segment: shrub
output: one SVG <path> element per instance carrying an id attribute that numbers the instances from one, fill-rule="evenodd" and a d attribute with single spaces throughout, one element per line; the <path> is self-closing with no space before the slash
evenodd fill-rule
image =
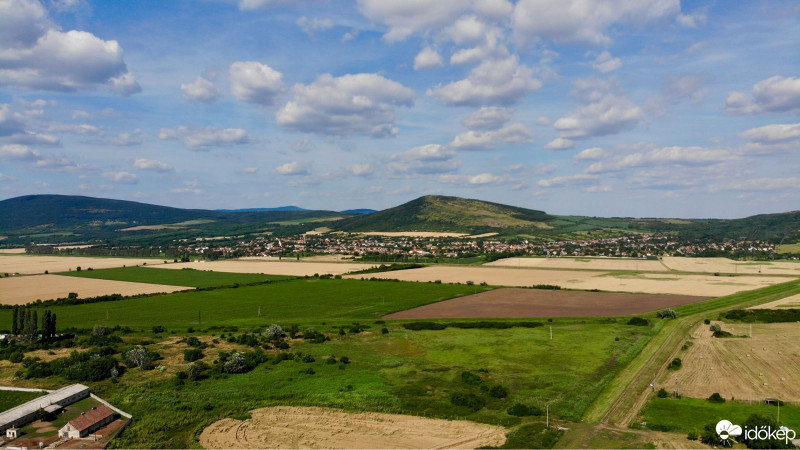
<path id="1" fill-rule="evenodd" d="M 340 358 L 340 362 L 343 364 L 349 364 L 350 362 L 349 358 L 347 356 L 343 356 Z"/>
<path id="2" fill-rule="evenodd" d="M 480 376 L 468 371 L 462 371 L 461 376 L 462 382 L 469 385 L 480 385 L 483 381 Z"/>
<path id="3" fill-rule="evenodd" d="M 648 326 L 650 322 L 646 319 L 639 317 L 632 317 L 627 323 L 627 325 L 640 326 Z"/>
<path id="4" fill-rule="evenodd" d="M 465 407 L 473 411 L 477 411 L 481 409 L 485 406 L 485 400 L 473 394 L 469 393 L 454 393 L 450 395 L 450 400 L 453 405 Z"/>
<path id="5" fill-rule="evenodd" d="M 687 434 L 687 439 L 693 441 L 699 440 L 698 439 L 698 434 L 696 431 L 692 431 Z"/>
<path id="6" fill-rule="evenodd" d="M 707 400 L 711 403 L 725 403 L 725 399 L 718 393 L 714 392 L 711 396 L 709 396 Z"/>
<path id="7" fill-rule="evenodd" d="M 205 357 L 204 353 L 199 349 L 185 349 L 183 352 L 185 362 L 193 362 L 201 359 Z"/>
<path id="8" fill-rule="evenodd" d="M 508 396 L 509 392 L 507 388 L 499 384 L 494 384 L 489 390 L 489 395 L 495 398 L 505 398 Z"/>
<path id="9" fill-rule="evenodd" d="M 388 334 L 389 332 L 388 328 L 385 328 L 385 327 L 381 329 L 381 333 L 384 334 Z"/>
<path id="10" fill-rule="evenodd" d="M 722 331 L 720 324 L 716 323 L 710 326 L 710 331 L 714 332 L 718 332 Z"/>
<path id="11" fill-rule="evenodd" d="M 420 330 L 442 330 L 447 328 L 447 324 L 438 323 L 432 322 L 415 322 L 403 324 L 403 327 L 409 330 L 417 331 Z"/>
<path id="12" fill-rule="evenodd" d="M 669 366 L 670 369 L 676 370 L 681 368 L 682 366 L 682 361 L 680 358 L 676 358 L 672 360 Z"/>
<path id="13" fill-rule="evenodd" d="M 677 317 L 677 314 L 675 310 L 669 308 L 659 311 L 657 314 L 659 318 L 663 319 L 670 318 L 668 319 L 673 319 Z"/>
<path id="14" fill-rule="evenodd" d="M 268 340 L 275 340 L 280 339 L 283 335 L 283 330 L 278 324 L 272 324 L 265 330 L 265 334 Z"/>
<path id="15" fill-rule="evenodd" d="M 705 320 L 704 318 L 704 324 L 709 325 L 710 323 L 710 319 L 706 318 Z"/>
<path id="16" fill-rule="evenodd" d="M 507 414 L 514 416 L 540 416 L 544 414 L 541 408 L 534 406 L 528 406 L 520 403 L 516 403 L 507 410 Z"/>
<path id="17" fill-rule="evenodd" d="M 334 356 L 330 356 L 330 357 L 326 359 L 326 364 L 332 365 L 337 363 L 337 361 L 335 357 Z"/>
<path id="18" fill-rule="evenodd" d="M 223 365 L 223 371 L 226 373 L 230 373 L 234 374 L 241 373 L 245 372 L 248 368 L 245 362 L 245 358 L 241 353 L 235 352 L 230 357 Z"/>
<path id="19" fill-rule="evenodd" d="M 669 394 L 668 393 L 665 388 L 660 388 L 657 392 L 657 397 L 660 398 L 667 398 Z"/>
<path id="20" fill-rule="evenodd" d="M 313 375 L 316 373 L 313 368 L 309 367 L 300 370 L 299 373 L 304 374 Z"/>

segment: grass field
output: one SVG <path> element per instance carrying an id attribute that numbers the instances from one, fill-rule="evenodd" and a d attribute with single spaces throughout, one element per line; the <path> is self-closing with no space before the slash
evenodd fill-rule
<path id="1" fill-rule="evenodd" d="M 193 447 L 201 430 L 222 417 L 246 418 L 249 410 L 276 405 L 336 407 L 352 411 L 374 411 L 453 419 L 457 418 L 512 427 L 521 423 L 522 419 L 506 414 L 506 409 L 516 402 L 543 408 L 549 402 L 551 419 L 576 420 L 598 392 L 633 355 L 635 349 L 650 337 L 650 329 L 602 321 L 590 322 L 554 322 L 554 339 L 550 341 L 547 327 L 497 330 L 449 328 L 437 331 L 408 331 L 396 324 L 387 324 L 391 332 L 382 335 L 374 325 L 372 331 L 333 339 L 322 344 L 294 342 L 292 350 L 313 355 L 315 362 L 286 361 L 277 365 L 265 364 L 246 374 L 218 377 L 176 386 L 170 374 L 174 367 L 169 367 L 166 373 L 131 371 L 118 384 L 103 382 L 92 387 L 117 406 L 138 417 L 115 445 L 121 447 Z M 461 372 L 467 370 L 481 375 L 486 385 L 501 384 L 509 390 L 508 398 L 498 399 L 485 394 L 480 388 L 461 381 Z M 486 407 L 476 412 L 449 403 L 449 395 L 455 392 L 470 392 L 486 398 Z M 329 355 L 350 357 L 351 363 L 345 366 L 324 363 Z M 207 350 L 208 364 L 215 357 L 215 350 Z M 300 373 L 304 368 L 314 368 L 314 375 Z M 544 418 L 525 418 L 526 423 Z"/>
<path id="2" fill-rule="evenodd" d="M 178 270 L 167 270 L 134 266 L 129 267 L 76 272 L 62 272 L 58 274 L 78 277 L 157 284 L 198 287 L 204 288 L 242 284 L 258 283 L 267 280 L 273 281 L 284 280 L 292 277 L 284 276 L 238 273 L 211 272 L 192 269 Z"/>
<path id="3" fill-rule="evenodd" d="M 656 429 L 661 431 L 700 432 L 707 423 L 715 423 L 723 419 L 727 419 L 735 424 L 742 424 L 751 414 L 758 414 L 776 419 L 778 407 L 772 405 L 731 402 L 720 404 L 711 403 L 704 399 L 683 398 L 679 399 L 663 399 L 653 398 L 647 405 L 644 411 L 644 419 L 647 423 L 647 428 Z M 780 424 L 796 430 L 800 430 L 800 407 L 787 404 L 780 408 Z"/>
<path id="4" fill-rule="evenodd" d="M 0 391 L 0 412 L 1 412 L 20 405 L 43 395 L 43 392 L 33 392 L 11 391 Z"/>
<path id="5" fill-rule="evenodd" d="M 386 314 L 438 301 L 485 290 L 490 288 L 476 286 L 393 282 L 387 281 L 364 282 L 360 281 L 310 278 L 254 286 L 206 291 L 191 291 L 174 294 L 127 299 L 122 301 L 55 307 L 48 308 L 57 314 L 59 328 L 71 327 L 90 328 L 95 324 L 110 326 L 120 325 L 146 331 L 155 325 L 184 329 L 190 326 L 201 328 L 214 325 L 263 326 L 276 322 L 280 324 L 331 321 L 374 320 Z M 0 329 L 10 327 L 12 311 L 0 309 Z"/>

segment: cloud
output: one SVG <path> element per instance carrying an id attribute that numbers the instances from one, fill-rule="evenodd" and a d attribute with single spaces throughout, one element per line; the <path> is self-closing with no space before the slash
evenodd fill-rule
<path id="1" fill-rule="evenodd" d="M 138 145 L 142 143 L 141 136 L 141 129 L 136 129 L 130 133 L 121 133 L 115 138 L 111 140 L 106 142 L 113 145 L 124 146 L 129 146 Z"/>
<path id="2" fill-rule="evenodd" d="M 526 66 L 519 64 L 519 57 L 514 54 L 504 59 L 498 60 L 488 60 L 471 70 L 468 78 L 442 86 L 438 86 L 427 91 L 427 95 L 433 96 L 446 105 L 454 106 L 509 105 L 518 102 L 528 93 L 539 89 L 542 85 L 541 81 L 533 78 L 533 70 Z"/>
<path id="3" fill-rule="evenodd" d="M 249 174 L 257 174 L 259 169 L 256 167 L 245 167 L 239 171 L 240 173 Z"/>
<path id="4" fill-rule="evenodd" d="M 578 153 L 575 157 L 576 160 L 599 160 L 607 158 L 609 156 L 607 151 L 599 147 L 591 147 L 593 148 L 588 148 Z"/>
<path id="5" fill-rule="evenodd" d="M 71 92 L 81 90 L 89 90 L 103 87 L 126 96 L 141 92 L 141 87 L 129 71 L 123 59 L 123 51 L 117 41 L 101 39 L 89 32 L 74 30 L 63 32 L 48 19 L 46 10 L 38 0 L 9 0 L 0 5 L 0 28 L 3 32 L 4 51 L 0 53 L 0 84 L 29 89 Z"/>
<path id="6" fill-rule="evenodd" d="M 596 175 L 582 174 L 576 174 L 569 176 L 561 176 L 548 179 L 539 180 L 537 183 L 538 186 L 545 187 L 567 186 L 582 185 L 592 182 L 598 178 Z"/>
<path id="7" fill-rule="evenodd" d="M 749 141 L 765 144 L 774 144 L 800 140 L 800 123 L 794 124 L 774 124 L 750 129 L 739 134 L 740 137 Z"/>
<path id="8" fill-rule="evenodd" d="M 67 172 L 85 169 L 85 166 L 79 165 L 69 159 L 61 157 L 45 157 L 37 150 L 21 144 L 0 145 L 0 159 L 7 161 L 28 162 L 30 167 L 37 170 L 56 172 Z"/>
<path id="9" fill-rule="evenodd" d="M 348 167 L 348 172 L 354 175 L 359 176 L 367 176 L 373 174 L 373 168 L 371 164 L 356 164 Z"/>
<path id="10" fill-rule="evenodd" d="M 482 130 L 480 131 L 495 130 L 501 128 L 506 122 L 510 120 L 514 112 L 514 109 L 499 107 L 482 107 L 463 120 L 462 124 L 470 130 Z"/>
<path id="11" fill-rule="evenodd" d="M 213 103 L 218 99 L 220 92 L 214 85 L 213 81 L 201 75 L 194 82 L 180 85 L 183 92 L 183 97 L 188 100 L 204 103 Z"/>
<path id="12" fill-rule="evenodd" d="M 616 134 L 633 128 L 640 122 L 644 115 L 644 111 L 628 99 L 608 92 L 598 99 L 582 106 L 572 115 L 560 118 L 553 124 L 553 128 L 561 133 L 561 137 L 569 139 L 587 139 L 592 137 Z"/>
<path id="13" fill-rule="evenodd" d="M 230 66 L 229 75 L 232 93 L 237 100 L 269 106 L 273 105 L 278 94 L 283 91 L 284 87 L 282 80 L 282 73 L 273 69 L 267 65 L 253 61 L 246 62 L 235 62 Z"/>
<path id="14" fill-rule="evenodd" d="M 334 27 L 334 22 L 328 18 L 309 18 L 305 16 L 302 16 L 297 19 L 296 23 L 302 30 L 306 34 L 313 38 L 315 32 L 328 30 Z"/>
<path id="15" fill-rule="evenodd" d="M 607 73 L 612 72 L 622 67 L 622 61 L 618 58 L 613 58 L 608 51 L 605 51 L 599 55 L 592 64 L 592 67 L 604 74 Z"/>
<path id="16" fill-rule="evenodd" d="M 251 11 L 268 8 L 287 3 L 288 0 L 238 0 L 238 6 L 241 11 Z"/>
<path id="17" fill-rule="evenodd" d="M 279 166 L 274 169 L 278 172 L 283 175 L 306 175 L 310 174 L 309 170 L 303 165 L 297 162 L 291 162 Z"/>
<path id="18" fill-rule="evenodd" d="M 173 168 L 167 164 L 159 161 L 142 158 L 135 160 L 134 165 L 136 169 L 152 171 L 159 172 L 168 172 L 173 170 Z"/>
<path id="19" fill-rule="evenodd" d="M 414 92 L 401 84 L 385 78 L 378 74 L 362 73 L 337 77 L 325 73 L 308 85 L 298 84 L 293 87 L 293 99 L 281 108 L 276 115 L 277 123 L 284 128 L 291 130 L 339 136 L 360 135 L 368 135 L 374 137 L 388 137 L 397 134 L 399 130 L 393 126 L 395 117 L 394 110 L 395 106 L 413 106 Z"/>
<path id="20" fill-rule="evenodd" d="M 389 25 L 389 31 L 383 35 L 383 39 L 390 43 L 403 41 L 416 32 L 427 30 L 433 28 L 438 28 L 453 21 L 459 14 L 470 6 L 469 0 L 434 1 L 424 0 L 358 0 L 358 8 L 362 15 L 375 22 Z"/>
<path id="21" fill-rule="evenodd" d="M 730 114 L 753 114 L 783 112 L 800 112 L 800 78 L 791 77 L 774 76 L 754 84 L 752 91 L 752 99 L 744 92 L 733 91 L 728 94 L 723 109 Z"/>
<path id="22" fill-rule="evenodd" d="M 14 144 L 10 145 L 3 145 L 0 149 L 0 158 L 4 160 L 19 161 L 35 161 L 41 158 L 38 150 L 32 149 L 26 145 Z"/>
<path id="23" fill-rule="evenodd" d="M 424 47 L 417 55 L 414 60 L 414 70 L 423 70 L 436 67 L 442 67 L 444 64 L 441 57 L 437 51 L 430 47 Z"/>
<path id="24" fill-rule="evenodd" d="M 44 130 L 48 132 L 58 132 L 75 134 L 80 135 L 101 135 L 105 133 L 101 128 L 88 124 L 74 124 L 50 123 Z"/>
<path id="25" fill-rule="evenodd" d="M 435 144 L 429 144 L 410 149 L 392 156 L 392 162 L 386 165 L 390 171 L 396 174 L 421 175 L 422 174 L 437 174 L 455 172 L 461 165 L 461 161 L 454 159 L 456 152 L 446 146 Z"/>
<path id="26" fill-rule="evenodd" d="M 180 126 L 175 129 L 162 128 L 159 133 L 158 137 L 163 140 L 178 140 L 184 144 L 187 148 L 194 150 L 204 150 L 214 147 L 247 144 L 249 140 L 246 130 L 242 129 L 232 128 L 223 129 L 216 127 L 192 127 Z"/>
<path id="27" fill-rule="evenodd" d="M 512 178 L 508 176 L 497 176 L 490 173 L 480 173 L 482 174 L 470 175 L 453 175 L 447 174 L 439 176 L 439 181 L 450 184 L 469 185 L 477 185 L 498 184 L 508 182 L 512 180 Z"/>
<path id="28" fill-rule="evenodd" d="M 633 25 L 641 28 L 652 22 L 676 17 L 680 12 L 680 0 L 599 0 L 595 1 L 579 0 L 520 0 L 515 7 L 511 19 L 516 40 L 522 45 L 530 44 L 545 39 L 560 43 L 576 43 L 598 45 L 608 45 L 613 41 L 606 31 L 616 25 Z"/>
<path id="29" fill-rule="evenodd" d="M 472 150 L 491 149 L 502 143 L 514 144 L 531 142 L 533 138 L 532 133 L 523 125 L 519 123 L 515 123 L 505 128 L 494 131 L 469 131 L 456 136 L 450 145 L 453 149 Z"/>
<path id="30" fill-rule="evenodd" d="M 114 182 L 125 184 L 137 184 L 140 178 L 136 175 L 125 171 L 121 171 L 119 172 L 103 172 L 102 176 Z"/>
<path id="31" fill-rule="evenodd" d="M 546 149 L 559 150 L 565 150 L 574 147 L 574 143 L 572 140 L 559 137 L 553 140 L 544 146 Z"/>
<path id="32" fill-rule="evenodd" d="M 711 166 L 742 158 L 728 149 L 711 149 L 697 146 L 685 147 L 680 146 L 658 147 L 648 146 L 652 148 L 631 153 L 618 153 L 610 154 L 604 150 L 599 148 L 588 149 L 576 156 L 576 160 L 596 161 L 587 168 L 586 173 L 603 173 L 616 172 L 633 168 L 657 166 L 663 167 L 670 166 L 678 167 L 697 166 Z"/>
<path id="33" fill-rule="evenodd" d="M 708 82 L 709 77 L 705 74 L 685 74 L 678 76 L 667 76 L 664 82 L 664 96 L 672 100 L 676 100 L 688 98 L 693 104 L 697 104 L 707 97 L 709 91 L 705 86 Z"/>
<path id="34" fill-rule="evenodd" d="M 446 28 L 443 33 L 446 37 L 450 39 L 455 43 L 459 45 L 478 42 L 483 40 L 489 31 L 489 27 L 473 15 L 461 17 L 452 25 Z"/>

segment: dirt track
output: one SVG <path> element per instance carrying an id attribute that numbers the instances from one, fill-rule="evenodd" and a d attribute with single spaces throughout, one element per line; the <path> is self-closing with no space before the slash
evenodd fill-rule
<path id="1" fill-rule="evenodd" d="M 671 295 L 611 293 L 576 291 L 558 291 L 508 288 L 490 291 L 427 305 L 384 316 L 389 319 L 452 318 L 489 318 L 556 317 L 597 317 L 636 314 L 654 311 L 665 308 L 702 301 L 708 297 L 698 297 Z"/>
<path id="2" fill-rule="evenodd" d="M 431 448 L 475 448 L 483 446 L 498 446 L 504 444 L 506 431 L 501 427 L 465 421 L 452 421 L 393 414 L 367 413 L 351 413 L 329 408 L 307 407 L 272 407 L 251 411 L 252 418 L 244 421 L 227 418 L 214 423 L 201 432 L 199 443 L 205 448 L 348 448 L 356 449 Z"/>

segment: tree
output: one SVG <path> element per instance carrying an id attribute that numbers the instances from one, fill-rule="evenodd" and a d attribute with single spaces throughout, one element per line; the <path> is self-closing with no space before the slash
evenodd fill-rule
<path id="1" fill-rule="evenodd" d="M 98 337 L 103 337 L 107 334 L 107 330 L 104 326 L 100 325 L 94 325 L 92 331 L 93 336 Z"/>
<path id="2" fill-rule="evenodd" d="M 234 352 L 227 361 L 223 364 L 223 371 L 227 373 L 231 373 L 233 374 L 245 372 L 247 369 L 247 367 L 244 356 L 240 353 Z"/>
<path id="3" fill-rule="evenodd" d="M 743 434 L 740 439 L 748 448 L 755 449 L 780 449 L 795 448 L 791 441 L 787 442 L 774 437 L 763 439 L 759 438 L 770 433 L 759 433 L 763 436 L 759 436 L 754 439 L 748 439 L 747 434 Z M 777 431 L 779 427 L 773 418 L 762 416 L 757 414 L 753 414 L 742 424 L 742 428 L 748 430 L 768 430 Z"/>
<path id="4" fill-rule="evenodd" d="M 279 325 L 275 324 L 271 324 L 265 331 L 266 337 L 270 340 L 276 340 L 280 339 L 283 335 L 283 330 Z"/>
<path id="5" fill-rule="evenodd" d="M 125 353 L 125 357 L 126 365 L 131 368 L 138 367 L 142 370 L 146 370 L 150 368 L 152 363 L 152 357 L 144 348 L 136 347 L 129 350 Z"/>
<path id="6" fill-rule="evenodd" d="M 19 310 L 18 306 L 14 306 L 13 308 L 12 319 L 12 333 L 13 335 L 17 335 L 19 331 L 18 324 Z"/>

